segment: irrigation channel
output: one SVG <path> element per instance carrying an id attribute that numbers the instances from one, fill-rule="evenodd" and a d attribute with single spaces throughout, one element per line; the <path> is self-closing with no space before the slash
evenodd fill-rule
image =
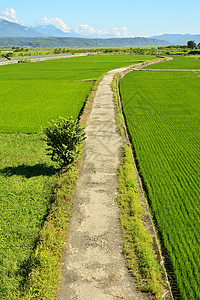
<path id="1" fill-rule="evenodd" d="M 117 186 L 118 184 L 117 173 L 120 162 L 120 151 L 123 144 L 123 138 L 118 134 L 115 118 L 115 106 L 113 100 L 113 93 L 110 86 L 116 73 L 122 72 L 126 73 L 130 71 L 130 67 L 109 71 L 104 77 L 97 90 L 89 120 L 86 129 L 87 137 L 84 147 L 84 156 L 74 201 L 73 213 L 69 230 L 69 237 L 67 241 L 67 247 L 64 256 L 62 274 L 62 280 L 58 297 L 59 300 L 81 299 L 82 300 L 141 299 L 150 299 L 147 293 L 138 292 L 136 286 L 134 279 L 129 273 L 123 253 L 123 242 L 121 231 L 118 206 L 115 200 L 117 197 Z M 170 292 L 166 292 L 162 299 L 172 299 Z"/>

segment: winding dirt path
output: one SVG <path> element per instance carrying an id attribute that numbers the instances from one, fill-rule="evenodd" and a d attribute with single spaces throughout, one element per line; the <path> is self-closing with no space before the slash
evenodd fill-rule
<path id="1" fill-rule="evenodd" d="M 133 277 L 129 274 L 123 254 L 123 242 L 121 232 L 119 216 L 119 209 L 115 200 L 117 196 L 117 172 L 120 162 L 120 149 L 123 143 L 121 136 L 117 132 L 117 128 L 115 120 L 115 110 L 113 100 L 113 93 L 110 86 L 113 79 L 114 74 L 129 69 L 128 67 L 111 71 L 106 74 L 100 84 L 97 91 L 87 128 L 86 127 L 87 137 L 84 149 L 84 156 L 81 173 L 79 178 L 72 216 L 67 244 L 67 248 L 64 257 L 62 279 L 58 300 L 65 300 L 76 299 L 85 300 L 138 299 L 149 299 L 148 295 L 137 292 L 135 283 Z"/>

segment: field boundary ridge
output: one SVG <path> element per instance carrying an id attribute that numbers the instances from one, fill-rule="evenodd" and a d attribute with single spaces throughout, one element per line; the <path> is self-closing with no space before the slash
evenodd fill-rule
<path id="1" fill-rule="evenodd" d="M 82 54 L 66 55 L 60 56 L 54 57 L 56 56 L 50 56 L 46 57 L 34 58 L 26 59 L 26 58 L 22 60 L 17 59 L 9 61 L 6 61 L 0 62 L 0 66 L 3 65 L 13 64 L 21 62 L 34 62 L 50 60 L 66 58 L 78 57 L 82 56 L 86 56 L 89 54 L 87 53 L 82 53 Z"/>

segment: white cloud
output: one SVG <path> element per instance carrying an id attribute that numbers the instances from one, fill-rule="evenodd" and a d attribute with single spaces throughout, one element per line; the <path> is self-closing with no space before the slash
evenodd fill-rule
<path id="1" fill-rule="evenodd" d="M 75 32 L 79 34 L 87 36 L 92 35 L 97 35 L 99 36 L 108 34 L 109 32 L 104 29 L 95 29 L 95 28 L 90 26 L 86 24 L 84 26 L 83 24 L 76 27 Z"/>
<path id="2" fill-rule="evenodd" d="M 105 29 L 99 28 L 95 28 L 87 24 L 81 24 L 75 28 L 75 32 L 84 36 L 98 36 L 100 37 L 105 35 L 112 34 L 116 36 L 117 37 L 126 37 L 128 36 L 128 32 L 126 27 L 119 27 L 121 28 L 113 27 L 113 28 L 112 32 L 110 32 Z M 52 25 L 61 30 L 64 32 L 71 32 L 72 29 L 70 25 L 67 24 L 62 20 L 58 18 L 52 18 L 44 17 L 43 19 L 36 22 L 39 25 Z M 19 23 L 24 26 L 28 26 L 23 21 L 19 22 L 14 9 L 13 8 L 9 8 L 3 9 L 0 8 L 0 19 L 4 19 L 11 22 Z M 37 25 L 33 26 L 34 27 Z"/>
<path id="3" fill-rule="evenodd" d="M 127 37 L 128 35 L 128 31 L 126 27 L 122 27 L 118 28 L 117 27 L 113 27 L 113 34 L 118 37 Z"/>
<path id="4" fill-rule="evenodd" d="M 103 29 L 97 29 L 96 31 L 98 35 L 101 35 L 99 36 L 109 34 L 109 32 L 107 30 Z"/>
<path id="5" fill-rule="evenodd" d="M 7 8 L 5 9 L 0 11 L 0 18 L 4 19 L 11 22 L 18 23 L 18 21 L 15 10 L 11 8 L 12 9 Z"/>
<path id="6" fill-rule="evenodd" d="M 126 27 L 121 27 L 121 30 L 122 36 L 127 37 L 128 35 L 128 31 Z"/>
<path id="7" fill-rule="evenodd" d="M 83 35 L 91 35 L 96 33 L 96 32 L 95 28 L 92 27 L 88 25 L 78 25 L 80 26 L 76 27 L 75 32 Z"/>
<path id="8" fill-rule="evenodd" d="M 44 17 L 42 21 L 38 21 L 37 23 L 41 25 L 52 25 L 61 30 L 64 32 L 69 32 L 71 31 L 71 27 L 68 25 L 64 23 L 65 22 L 58 18 L 50 18 Z"/>

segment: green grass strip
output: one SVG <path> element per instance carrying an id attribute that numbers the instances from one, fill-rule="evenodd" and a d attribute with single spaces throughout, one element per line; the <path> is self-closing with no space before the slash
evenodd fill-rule
<path id="1" fill-rule="evenodd" d="M 121 163 L 119 170 L 118 202 L 121 214 L 120 213 L 121 224 L 124 241 L 124 253 L 128 263 L 128 267 L 138 282 L 138 286 L 140 290 L 153 293 L 156 297 L 156 299 L 161 299 L 164 291 L 161 272 L 161 269 L 156 259 L 156 256 L 152 248 L 152 239 L 150 233 L 145 228 L 142 221 L 143 213 L 143 208 L 140 203 L 139 197 L 140 195 L 138 189 L 134 168 L 132 160 L 131 149 L 126 144 L 123 148 Z"/>
<path id="2" fill-rule="evenodd" d="M 124 139 L 125 137 L 123 123 L 124 125 L 124 121 L 123 115 L 119 106 L 118 101 L 118 90 L 117 86 L 118 82 L 118 77 L 119 73 L 114 75 L 113 82 L 111 84 L 112 91 L 114 92 L 114 99 L 113 99 L 115 106 L 116 113 L 115 117 L 116 119 L 116 123 L 118 127 L 118 130 L 120 134 L 123 138 Z"/>
<path id="3" fill-rule="evenodd" d="M 22 295 L 22 299 L 57 299 L 58 289 L 59 291 L 59 285 L 61 278 L 61 271 L 63 252 L 66 246 L 67 232 L 70 220 L 73 200 L 80 167 L 80 163 L 76 165 L 72 166 L 64 173 L 57 177 L 57 186 L 54 192 L 54 202 L 50 213 L 40 233 L 40 237 L 39 242 L 32 260 L 31 267 L 32 271 L 29 275 L 28 282 Z"/>

